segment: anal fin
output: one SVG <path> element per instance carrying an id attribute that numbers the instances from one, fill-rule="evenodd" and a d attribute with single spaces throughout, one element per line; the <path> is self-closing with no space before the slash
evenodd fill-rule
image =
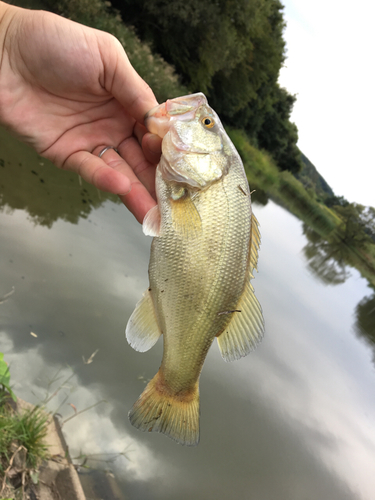
<path id="1" fill-rule="evenodd" d="M 138 302 L 126 326 L 126 337 L 128 342 L 136 351 L 143 352 L 147 351 L 156 343 L 160 336 L 161 332 L 158 325 L 150 292 L 148 289 L 143 295 L 142 299 Z"/>

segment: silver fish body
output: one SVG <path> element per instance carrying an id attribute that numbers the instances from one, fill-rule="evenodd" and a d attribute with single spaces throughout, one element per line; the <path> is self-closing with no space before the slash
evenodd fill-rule
<path id="1" fill-rule="evenodd" d="M 163 136 L 163 153 L 156 175 L 156 183 L 158 206 L 151 210 L 144 220 L 144 232 L 155 236 L 152 243 L 149 270 L 150 286 L 137 306 L 127 325 L 127 339 L 135 349 L 143 351 L 149 349 L 163 333 L 164 341 L 163 360 L 160 368 L 130 412 L 130 422 L 141 430 L 163 432 L 182 444 L 195 445 L 199 439 L 199 378 L 207 352 L 216 336 L 224 360 L 231 361 L 246 355 L 256 346 L 263 334 L 264 326 L 261 308 L 254 294 L 250 281 L 256 263 L 260 237 L 256 220 L 252 214 L 249 187 L 240 157 L 228 137 L 215 112 L 209 107 L 203 93 L 170 100 L 151 111 L 146 121 L 147 128 Z"/>

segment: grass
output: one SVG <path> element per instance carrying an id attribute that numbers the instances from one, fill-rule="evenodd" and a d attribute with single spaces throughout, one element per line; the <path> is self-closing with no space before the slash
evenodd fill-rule
<path id="1" fill-rule="evenodd" d="M 45 443 L 45 439 L 47 435 L 49 415 L 37 406 L 32 408 L 19 411 L 14 410 L 16 397 L 11 390 L 9 369 L 3 358 L 3 353 L 0 353 L 0 465 L 0 498 L 4 498 L 3 493 L 13 493 L 12 489 L 17 481 L 21 481 L 22 487 L 30 479 L 35 479 L 36 470 L 41 463 L 49 457 L 48 449 Z"/>
<path id="2" fill-rule="evenodd" d="M 0 475 L 4 473 L 7 464 L 18 447 L 24 447 L 26 450 L 26 468 L 30 469 L 34 469 L 44 460 L 48 458 L 48 450 L 44 442 L 47 434 L 47 426 L 49 416 L 38 407 L 18 413 L 12 407 L 8 402 L 4 392 L 0 397 L 0 455 L 1 459 L 0 468 Z"/>

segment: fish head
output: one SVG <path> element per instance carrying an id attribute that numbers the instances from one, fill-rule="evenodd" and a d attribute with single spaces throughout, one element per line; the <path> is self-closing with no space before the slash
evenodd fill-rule
<path id="1" fill-rule="evenodd" d="M 228 171 L 233 148 L 216 112 L 210 107 L 204 94 L 199 93 L 168 100 L 148 112 L 145 118 L 146 127 L 150 132 L 159 135 L 162 139 L 162 153 L 163 157 L 159 167 L 164 180 L 180 183 L 198 189 L 203 189 L 219 179 Z"/>

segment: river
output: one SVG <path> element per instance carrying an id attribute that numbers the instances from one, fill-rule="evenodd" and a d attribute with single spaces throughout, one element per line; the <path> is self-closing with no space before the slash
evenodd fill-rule
<path id="1" fill-rule="evenodd" d="M 143 236 L 141 227 L 116 199 L 99 192 L 71 173 L 60 171 L 2 131 L 0 135 L 0 299 L 10 293 L 0 305 L 0 349 L 9 363 L 14 392 L 24 399 L 36 404 L 60 389 L 47 405 L 64 420 L 82 411 L 62 426 L 72 457 L 93 467 L 110 470 L 117 485 L 117 498 L 136 500 L 222 500 L 232 498 L 259 500 L 372 500 L 375 496 L 375 388 L 374 349 L 370 333 L 363 328 L 363 308 L 375 299 L 367 281 L 354 269 L 345 269 L 340 279 L 326 280 L 326 274 L 309 266 L 305 250 L 308 243 L 302 222 L 275 204 L 253 205 L 260 224 L 262 239 L 258 269 L 253 284 L 266 319 L 266 336 L 255 352 L 235 363 L 224 363 L 215 344 L 211 348 L 201 376 L 201 440 L 198 447 L 183 447 L 160 434 L 139 432 L 131 426 L 126 415 L 148 381 L 156 373 L 162 357 L 162 339 L 148 353 L 137 353 L 127 344 L 124 333 L 127 320 L 148 283 L 147 271 L 151 238 Z"/>

